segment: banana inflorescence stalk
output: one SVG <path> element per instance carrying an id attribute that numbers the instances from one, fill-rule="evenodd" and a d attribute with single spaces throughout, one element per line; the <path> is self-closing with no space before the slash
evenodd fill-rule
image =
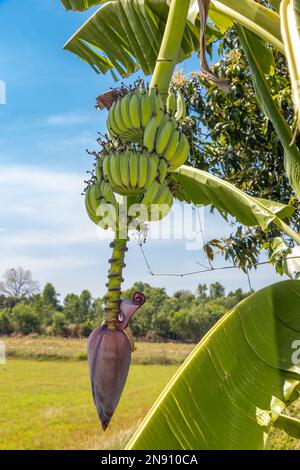
<path id="1" fill-rule="evenodd" d="M 179 91 L 177 94 L 170 88 L 165 104 L 156 86 L 149 89 L 143 81 L 139 81 L 136 87 L 128 89 L 126 93 L 115 94 L 116 98 L 109 110 L 107 121 L 108 135 L 100 142 L 103 149 L 96 155 L 95 170 L 85 192 L 85 204 L 88 215 L 93 222 L 105 230 L 112 229 L 116 234 L 111 246 L 112 250 L 105 301 L 106 316 L 103 325 L 92 332 L 88 345 L 88 354 L 92 387 L 94 399 L 103 428 L 106 429 L 116 407 L 124 387 L 130 363 L 131 353 L 134 349 L 128 324 L 133 314 L 145 300 L 142 294 L 136 293 L 132 301 L 122 300 L 121 289 L 125 255 L 127 248 L 129 225 L 134 221 L 139 228 L 145 221 L 159 221 L 168 214 L 173 204 L 173 195 L 169 186 L 171 173 L 183 164 L 188 157 L 190 148 L 183 126 L 186 115 L 186 107 L 184 95 Z"/>

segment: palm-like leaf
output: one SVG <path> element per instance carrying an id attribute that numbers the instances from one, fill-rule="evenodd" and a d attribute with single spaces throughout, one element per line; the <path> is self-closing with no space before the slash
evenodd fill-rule
<path id="1" fill-rule="evenodd" d="M 242 302 L 220 320 L 204 338 L 174 376 L 128 445 L 128 449 L 262 449 L 264 444 L 264 433 L 268 431 L 268 426 L 274 422 L 295 436 L 299 436 L 300 422 L 294 419 L 289 421 L 282 412 L 286 406 L 298 396 L 297 389 L 300 379 L 300 368 L 292 363 L 293 342 L 299 339 L 300 329 L 300 281 L 285 281 L 266 288 L 254 294 Z"/>
<path id="2" fill-rule="evenodd" d="M 65 7 L 77 10 L 83 10 L 95 4 L 103 4 L 93 16 L 79 29 L 65 45 L 65 49 L 77 55 L 90 64 L 97 73 L 104 73 L 113 68 L 123 77 L 128 76 L 140 67 L 145 75 L 152 74 L 156 63 L 169 11 L 169 0 L 114 0 L 110 1 L 76 0 L 62 0 Z M 232 20 L 238 22 L 259 34 L 283 51 L 284 47 L 282 43 L 280 32 L 280 20 L 278 14 L 264 7 L 253 0 L 223 0 L 211 2 L 210 17 L 217 27 L 217 31 L 207 26 L 207 38 L 208 42 L 214 39 L 216 34 L 221 34 L 232 25 Z M 192 52 L 200 50 L 200 24 L 198 12 L 197 0 L 192 0 L 190 7 L 181 48 L 178 58 L 179 62 L 189 57 Z"/>
<path id="3" fill-rule="evenodd" d="M 229 214 L 236 218 L 240 223 L 249 226 L 254 226 L 259 225 L 263 230 L 267 231 L 270 224 L 273 223 L 288 233 L 296 242 L 300 244 L 300 237 L 288 226 L 282 221 L 293 214 L 295 208 L 280 203 L 258 198 L 252 197 L 248 195 L 233 185 L 225 181 L 206 172 L 184 165 L 175 172 L 172 177 L 175 182 L 173 190 L 175 197 L 180 200 L 190 203 L 207 205 L 211 204 L 218 209 L 221 213 Z"/>

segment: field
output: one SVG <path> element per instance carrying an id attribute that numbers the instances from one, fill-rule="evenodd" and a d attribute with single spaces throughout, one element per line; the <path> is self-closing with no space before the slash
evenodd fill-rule
<path id="1" fill-rule="evenodd" d="M 131 368 L 127 384 L 119 406 L 108 430 L 104 434 L 100 428 L 90 393 L 87 365 L 84 359 L 85 340 L 70 340 L 42 338 L 5 338 L 8 356 L 6 365 L 0 365 L 0 400 L 1 404 L 0 425 L 0 449 L 122 449 L 163 388 L 177 369 L 178 365 L 194 346 L 169 343 L 161 344 L 137 343 L 138 350 L 133 354 L 134 364 Z M 300 448 L 299 444 L 282 433 L 272 435 L 271 448 Z"/>

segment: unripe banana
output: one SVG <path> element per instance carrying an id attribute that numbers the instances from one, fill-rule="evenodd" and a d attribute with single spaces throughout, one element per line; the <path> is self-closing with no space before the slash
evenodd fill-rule
<path id="1" fill-rule="evenodd" d="M 170 118 L 167 122 L 162 125 L 160 125 L 158 132 L 156 141 L 155 145 L 156 151 L 159 155 L 163 155 L 169 141 L 171 135 L 173 131 L 173 124 Z"/>
<path id="2" fill-rule="evenodd" d="M 120 104 L 121 102 L 120 107 L 122 121 L 125 125 L 128 131 L 129 130 L 133 128 L 133 126 L 130 119 L 129 106 L 131 98 L 131 95 L 128 93 L 121 99 Z"/>
<path id="3" fill-rule="evenodd" d="M 103 167 L 102 165 L 103 174 L 105 178 L 107 181 L 111 181 L 111 177 L 110 162 L 111 155 L 106 155 L 103 160 Z"/>
<path id="4" fill-rule="evenodd" d="M 147 182 L 148 174 L 148 160 L 152 157 L 147 156 L 144 154 L 140 154 L 139 157 L 139 172 L 138 185 L 140 189 L 142 189 L 146 186 Z"/>
<path id="5" fill-rule="evenodd" d="M 141 105 L 142 125 L 143 128 L 145 128 L 149 121 L 150 121 L 153 110 L 151 105 L 152 105 L 150 97 L 147 92 L 142 96 Z"/>
<path id="6" fill-rule="evenodd" d="M 103 180 L 103 185 L 101 188 L 101 192 L 105 200 L 110 203 L 115 207 L 119 206 L 118 205 L 117 201 L 110 185 L 110 184 L 104 181 Z"/>
<path id="7" fill-rule="evenodd" d="M 183 132 L 180 137 L 179 143 L 176 151 L 173 157 L 169 163 L 171 168 L 169 169 L 174 170 L 181 166 L 187 159 L 189 154 L 190 148 L 190 146 L 187 138 L 185 134 Z"/>
<path id="8" fill-rule="evenodd" d="M 139 169 L 139 158 L 140 154 L 133 152 L 130 156 L 130 174 L 129 172 L 130 180 L 130 185 L 132 189 L 136 189 L 138 187 Z"/>
<path id="9" fill-rule="evenodd" d="M 120 159 L 118 154 L 112 154 L 110 160 L 110 162 L 111 184 L 117 188 L 122 187 L 122 182 L 120 170 Z"/>
<path id="10" fill-rule="evenodd" d="M 171 135 L 169 141 L 165 150 L 163 154 L 163 157 L 169 162 L 173 157 L 177 149 L 179 142 L 180 134 L 178 130 L 175 130 Z"/>
<path id="11" fill-rule="evenodd" d="M 168 113 L 170 113 L 174 114 L 176 110 L 176 97 L 174 93 L 170 91 L 169 91 L 166 103 Z"/>
<path id="12" fill-rule="evenodd" d="M 123 99 L 119 99 L 116 103 L 116 106 L 113 113 L 117 126 L 120 130 L 120 134 L 125 133 L 128 131 L 128 128 L 124 122 L 122 117 L 121 106 Z"/>
<path id="13" fill-rule="evenodd" d="M 155 116 L 153 116 L 148 123 L 144 131 L 143 145 L 148 151 L 150 153 L 154 150 L 155 146 L 155 142 L 157 130 L 157 125 Z"/>
<path id="14" fill-rule="evenodd" d="M 96 177 L 98 181 L 101 181 L 102 177 L 102 167 L 103 163 L 101 159 L 99 159 L 96 164 L 95 171 Z"/>
<path id="15" fill-rule="evenodd" d="M 157 181 L 154 181 L 149 187 L 144 196 L 142 199 L 141 204 L 146 205 L 144 206 L 149 207 L 153 202 L 158 192 L 160 186 Z"/>
<path id="16" fill-rule="evenodd" d="M 170 211 L 173 202 L 173 198 L 171 193 L 168 187 L 164 184 L 160 184 L 156 195 L 154 199 L 151 207 L 151 211 L 149 211 L 149 220 L 156 221 L 160 220 L 166 216 Z"/>
<path id="17" fill-rule="evenodd" d="M 158 167 L 159 181 L 161 183 L 163 183 L 164 182 L 168 171 L 168 167 L 167 163 L 165 159 L 160 159 L 160 162 Z"/>
<path id="18" fill-rule="evenodd" d="M 177 109 L 175 114 L 175 118 L 178 122 L 179 121 L 183 120 L 186 116 L 186 104 L 185 99 L 182 93 L 179 90 L 177 97 L 177 103 L 176 107 Z"/>
<path id="19" fill-rule="evenodd" d="M 130 163 L 129 165 L 130 158 L 130 154 L 127 152 L 125 152 L 123 156 L 122 154 L 120 157 L 120 172 L 121 176 L 122 184 L 125 188 L 129 188 L 130 186 Z"/>
<path id="20" fill-rule="evenodd" d="M 93 185 L 90 188 L 89 194 L 89 198 L 90 206 L 93 212 L 97 215 L 97 209 L 100 204 L 101 197 L 100 184 L 98 183 Z"/>
<path id="21" fill-rule="evenodd" d="M 149 188 L 149 187 L 153 182 L 156 179 L 158 170 L 158 158 L 156 158 L 153 156 L 148 156 L 150 157 L 146 157 L 148 161 L 147 162 L 147 167 L 148 165 L 147 172 L 147 176 L 146 187 Z"/>
<path id="22" fill-rule="evenodd" d="M 129 114 L 130 118 L 133 128 L 138 129 L 142 128 L 141 127 L 141 116 L 140 101 L 141 97 L 140 96 L 140 92 L 135 91 L 131 97 L 129 105 Z"/>
<path id="23" fill-rule="evenodd" d="M 109 132 L 112 136 L 117 136 L 121 131 L 118 127 L 116 123 L 114 114 L 116 106 L 117 103 L 115 101 L 109 111 L 107 121 L 107 128 Z"/>

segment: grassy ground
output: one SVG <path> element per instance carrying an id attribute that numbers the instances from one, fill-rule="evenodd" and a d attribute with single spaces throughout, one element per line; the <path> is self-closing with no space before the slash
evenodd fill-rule
<path id="1" fill-rule="evenodd" d="M 31 338 L 0 338 L 6 342 L 8 357 L 6 365 L 0 365 L 0 401 L 1 405 L 0 422 L 0 449 L 122 449 L 163 388 L 168 382 L 181 362 L 194 346 L 168 343 L 162 344 L 137 343 L 138 348 L 133 357 L 135 363 L 131 368 L 125 390 L 109 429 L 104 434 L 100 428 L 91 396 L 87 366 L 86 361 L 81 360 L 85 353 L 85 340 L 66 340 L 55 338 Z M 283 432 L 272 432 L 270 443 L 271 449 L 300 449 L 300 442 L 290 438 Z M 294 414 L 300 417 L 300 401 L 294 407 Z"/>
<path id="2" fill-rule="evenodd" d="M 7 356 L 13 358 L 31 359 L 40 360 L 86 360 L 86 339 L 65 339 L 53 337 L 28 337 L 0 337 L 5 343 Z M 190 344 L 166 343 L 150 343 L 136 342 L 136 350 L 132 357 L 133 364 L 152 365 L 150 364 L 176 365 L 181 364 L 192 350 L 195 346 Z"/>
<path id="3" fill-rule="evenodd" d="M 170 366 L 136 365 L 131 368 L 124 394 L 110 426 L 106 433 L 101 431 L 91 396 L 86 362 L 61 361 L 57 362 L 8 359 L 7 364 L 0 367 L 0 401 L 1 405 L 0 424 L 0 449 L 122 449 L 136 428 L 163 388 L 176 370 L 176 366 Z"/>

